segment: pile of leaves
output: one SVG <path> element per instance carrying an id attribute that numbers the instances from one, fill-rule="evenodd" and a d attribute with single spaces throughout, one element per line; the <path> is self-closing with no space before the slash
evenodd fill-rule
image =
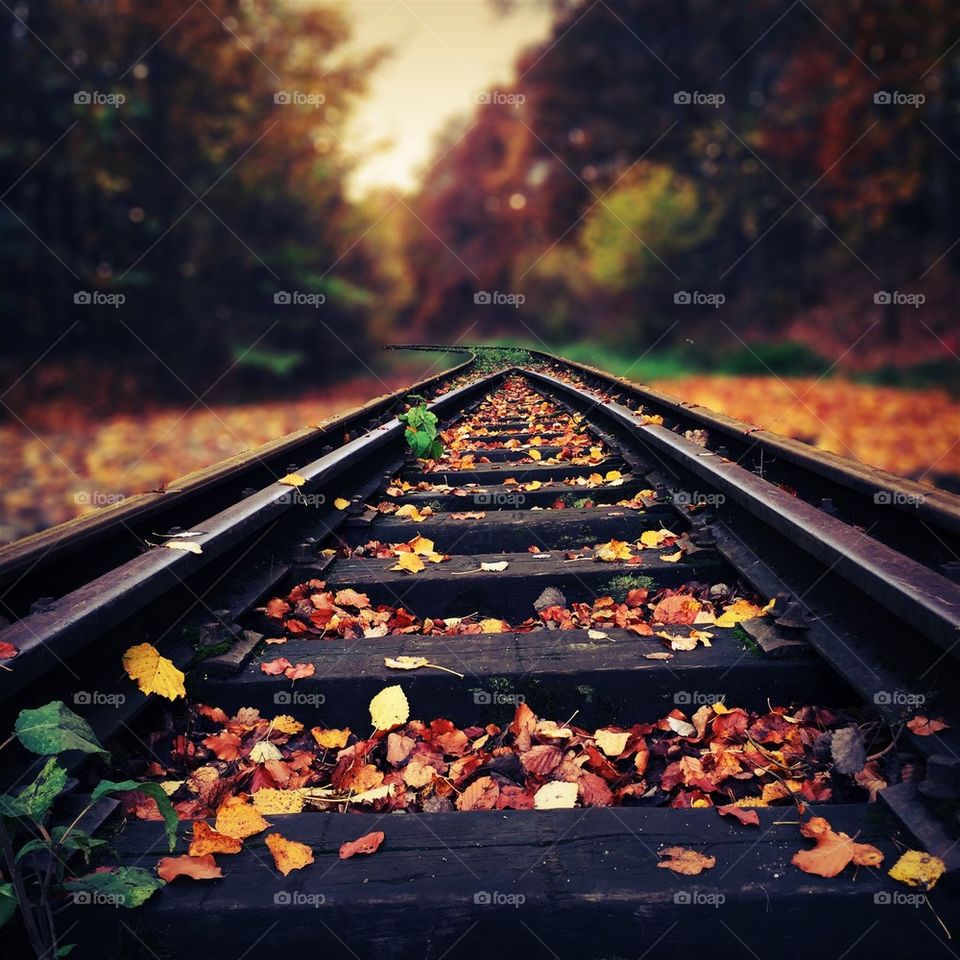
<path id="1" fill-rule="evenodd" d="M 348 729 L 307 728 L 289 715 L 267 719 L 249 707 L 230 717 L 217 707 L 196 706 L 183 733 L 158 735 L 146 773 L 168 793 L 181 820 L 214 816 L 228 798 L 248 795 L 259 814 L 342 809 L 347 805 L 373 812 L 517 809 L 634 804 L 676 807 L 733 807 L 742 823 L 756 821 L 750 808 L 801 802 L 829 802 L 838 788 L 844 797 L 864 794 L 853 777 L 838 773 L 823 741 L 855 724 L 856 717 L 809 705 L 792 710 L 780 706 L 761 714 L 718 703 L 702 706 L 689 717 L 677 708 L 655 721 L 591 730 L 538 717 L 526 703 L 520 703 L 510 725 L 485 724 L 459 728 L 447 719 L 409 720 L 407 702 L 400 687 L 388 687 L 370 704 L 375 733 L 360 737 Z M 145 820 L 159 817 L 152 795 L 136 791 L 126 794 L 126 812 Z"/>
<path id="2" fill-rule="evenodd" d="M 327 591 L 325 581 L 313 579 L 296 586 L 286 597 L 272 598 L 258 611 L 277 627 L 269 643 L 282 643 L 289 636 L 339 637 L 348 639 L 371 638 L 402 634 L 442 635 L 451 636 L 481 633 L 527 632 L 536 629 L 568 629 L 621 628 L 643 636 L 653 635 L 655 626 L 668 625 L 731 627 L 746 619 L 763 615 L 771 606 L 761 607 L 740 594 L 738 589 L 722 583 L 710 585 L 693 582 L 678 588 L 666 588 L 653 592 L 645 588 L 630 589 L 622 603 L 607 595 L 588 602 L 568 602 L 559 590 L 545 591 L 543 603 L 538 603 L 536 614 L 515 625 L 494 617 L 418 618 L 404 608 L 371 604 L 369 596 L 352 589 Z"/>

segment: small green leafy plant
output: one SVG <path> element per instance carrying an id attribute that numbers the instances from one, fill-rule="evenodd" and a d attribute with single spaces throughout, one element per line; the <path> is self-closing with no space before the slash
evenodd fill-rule
<path id="1" fill-rule="evenodd" d="M 406 425 L 405 436 L 410 451 L 419 459 L 441 459 L 443 452 L 443 446 L 439 438 L 437 429 L 438 419 L 427 407 L 426 403 L 421 397 L 413 396 L 410 401 L 420 401 L 406 412 L 399 415 L 398 420 Z"/>
<path id="2" fill-rule="evenodd" d="M 71 904 L 105 904 L 128 908 L 138 907 L 165 883 L 146 869 L 120 866 L 76 876 L 69 863 L 77 855 L 89 866 L 91 854 L 108 852 L 108 841 L 93 837 L 78 826 L 87 812 L 105 795 L 138 789 L 155 800 L 163 818 L 170 851 L 174 848 L 178 816 L 159 784 L 101 779 L 79 813 L 68 822 L 53 824 L 55 803 L 73 787 L 66 768 L 55 758 L 70 751 L 110 757 L 87 722 L 67 708 L 62 701 L 53 701 L 40 708 L 20 711 L 12 735 L 0 745 L 0 750 L 17 740 L 31 753 L 49 758 L 32 783 L 15 793 L 0 794 L 0 850 L 6 878 L 0 875 L 0 927 L 19 911 L 30 946 L 40 960 L 64 956 L 73 948 L 59 943 L 55 916 Z"/>

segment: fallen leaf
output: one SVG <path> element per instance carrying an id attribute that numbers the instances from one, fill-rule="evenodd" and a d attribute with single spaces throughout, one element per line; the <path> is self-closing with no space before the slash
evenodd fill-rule
<path id="1" fill-rule="evenodd" d="M 736 806 L 735 804 L 727 804 L 714 807 L 719 814 L 725 816 L 731 816 L 735 818 L 745 825 L 759 826 L 759 816 L 755 809 L 748 809 Z"/>
<path id="2" fill-rule="evenodd" d="M 281 674 L 293 666 L 288 659 L 280 657 L 271 661 L 261 661 L 260 668 L 262 673 L 272 676 Z"/>
<path id="3" fill-rule="evenodd" d="M 615 562 L 629 560 L 634 556 L 629 545 L 625 542 L 613 539 L 606 543 L 596 545 L 594 549 L 594 558 L 604 562 Z"/>
<path id="4" fill-rule="evenodd" d="M 925 891 L 931 890 L 945 871 L 946 867 L 942 859 L 923 851 L 907 850 L 901 856 L 893 867 L 888 871 L 888 875 L 894 879 L 909 886 Z"/>
<path id="5" fill-rule="evenodd" d="M 298 842 L 289 840 L 276 833 L 265 836 L 266 844 L 273 856 L 276 867 L 285 877 L 293 870 L 300 869 L 314 862 L 313 850 L 308 845 Z"/>
<path id="6" fill-rule="evenodd" d="M 395 658 L 384 658 L 385 666 L 391 669 L 408 670 L 412 670 L 426 667 L 438 669 L 455 675 L 463 679 L 465 675 L 444 667 L 430 662 L 425 658 L 421 657 L 403 656 L 399 656 Z"/>
<path id="7" fill-rule="evenodd" d="M 350 505 L 350 501 L 344 498 L 336 498 L 334 501 L 334 505 L 336 509 L 342 511 L 347 509 Z"/>
<path id="8" fill-rule="evenodd" d="M 399 571 L 405 571 L 412 574 L 417 573 L 425 569 L 425 565 L 421 557 L 414 553 L 402 553 L 397 556 L 397 563 L 389 569 Z"/>
<path id="9" fill-rule="evenodd" d="M 6 660 L 15 658 L 18 655 L 19 651 L 13 644 L 5 641 L 0 641 L 0 660 Z"/>
<path id="10" fill-rule="evenodd" d="M 374 831 L 355 840 L 346 842 L 341 845 L 339 852 L 339 859 L 343 860 L 348 859 L 358 854 L 374 854 L 379 848 L 386 837 L 383 831 Z"/>
<path id="11" fill-rule="evenodd" d="M 713 868 L 716 863 L 716 858 L 682 847 L 669 847 L 658 850 L 658 856 L 670 858 L 657 863 L 657 867 L 669 869 L 679 874 L 691 876 L 698 875 L 704 870 Z"/>
<path id="12" fill-rule="evenodd" d="M 752 619 L 763 616 L 766 608 L 761 608 L 745 599 L 739 599 L 725 607 L 723 613 L 715 620 L 715 625 L 721 627 L 732 627 L 745 620 Z"/>
<path id="13" fill-rule="evenodd" d="M 665 651 L 661 652 L 652 652 L 643 654 L 643 658 L 650 660 L 658 660 L 663 661 L 672 659 L 673 654 Z"/>
<path id="14" fill-rule="evenodd" d="M 241 840 L 260 832 L 271 825 L 261 815 L 252 805 L 248 804 L 246 793 L 226 797 L 217 810 L 215 828 L 217 832 L 226 836 Z"/>
<path id="15" fill-rule="evenodd" d="M 623 732 L 600 729 L 595 732 L 595 740 L 598 747 L 609 757 L 614 757 L 618 756 L 623 752 L 630 737 L 630 733 L 625 731 Z"/>
<path id="16" fill-rule="evenodd" d="M 175 878 L 183 876 L 196 880 L 216 879 L 224 877 L 212 854 L 201 856 L 184 855 L 176 857 L 165 857 L 160 860 L 157 866 L 157 873 L 165 882 L 170 883 Z"/>
<path id="17" fill-rule="evenodd" d="M 537 792 L 534 797 L 534 808 L 539 810 L 573 808 L 576 804 L 578 793 L 578 785 L 574 783 L 557 781 L 544 784 Z"/>
<path id="18" fill-rule="evenodd" d="M 346 744 L 351 732 L 349 729 L 331 729 L 323 730 L 319 727 L 313 727 L 311 733 L 318 745 L 326 749 L 342 749 Z"/>
<path id="19" fill-rule="evenodd" d="M 156 694 L 172 700 L 186 696 L 183 672 L 176 668 L 172 661 L 164 657 L 149 643 L 143 643 L 129 648 L 123 655 L 122 662 L 126 673 L 137 682 L 139 689 L 146 694 Z"/>
<path id="20" fill-rule="evenodd" d="M 480 570 L 488 572 L 501 572 L 508 567 L 508 561 L 502 561 L 500 562 L 482 562 L 480 565 Z"/>
<path id="21" fill-rule="evenodd" d="M 296 488 L 303 486 L 306 482 L 306 478 L 296 473 L 290 473 L 281 478 L 278 482 L 282 484 L 292 486 Z"/>
<path id="22" fill-rule="evenodd" d="M 824 877 L 835 877 L 852 861 L 855 865 L 878 866 L 883 860 L 883 853 L 872 845 L 857 843 L 845 833 L 835 833 L 827 820 L 821 817 L 812 817 L 800 826 L 801 835 L 814 840 L 816 845 L 813 849 L 801 850 L 793 855 L 791 862 L 804 872 Z"/>
<path id="23" fill-rule="evenodd" d="M 198 820 L 193 822 L 193 838 L 189 847 L 189 856 L 194 857 L 202 857 L 212 854 L 234 854 L 240 852 L 242 845 L 241 840 L 219 833 L 202 820 Z"/>
<path id="24" fill-rule="evenodd" d="M 199 543 L 191 541 L 174 540 L 170 540 L 163 543 L 162 546 L 172 550 L 187 552 L 195 554 L 202 554 L 202 548 Z"/>
<path id="25" fill-rule="evenodd" d="M 375 729 L 380 730 L 388 730 L 406 722 L 409 717 L 409 705 L 406 697 L 402 689 L 398 684 L 384 689 L 372 699 L 369 706 L 372 722 Z"/>
<path id="26" fill-rule="evenodd" d="M 930 719 L 922 715 L 917 715 L 906 723 L 907 728 L 916 735 L 921 736 L 929 736 L 949 728 L 949 726 L 943 718 Z"/>
<path id="27" fill-rule="evenodd" d="M 316 669 L 315 664 L 311 663 L 298 663 L 287 667 L 284 671 L 284 675 L 287 679 L 294 680 L 309 678 L 315 675 Z"/>
<path id="28" fill-rule="evenodd" d="M 303 724 L 295 720 L 292 716 L 286 715 L 278 715 L 270 722 L 274 731 L 290 735 L 295 735 L 303 730 Z"/>
<path id="29" fill-rule="evenodd" d="M 248 758 L 254 763 L 262 764 L 271 761 L 282 760 L 282 753 L 275 745 L 266 740 L 264 740 L 255 744 L 251 750 Z"/>

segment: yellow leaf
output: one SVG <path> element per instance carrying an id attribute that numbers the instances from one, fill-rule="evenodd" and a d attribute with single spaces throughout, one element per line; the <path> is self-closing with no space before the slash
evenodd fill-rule
<path id="1" fill-rule="evenodd" d="M 943 860 L 926 852 L 913 850 L 906 850 L 897 862 L 888 872 L 889 876 L 896 880 L 909 886 L 918 888 L 924 891 L 928 891 L 933 888 L 946 869 Z"/>
<path id="2" fill-rule="evenodd" d="M 535 461 L 539 461 L 542 459 L 542 455 L 539 450 L 535 449 L 530 449 L 529 454 L 530 458 Z"/>
<path id="3" fill-rule="evenodd" d="M 480 567 L 481 570 L 487 572 L 501 572 L 508 567 L 508 561 L 501 561 L 499 562 L 481 562 Z"/>
<path id="4" fill-rule="evenodd" d="M 613 539 L 607 543 L 596 545 L 594 553 L 594 558 L 601 561 L 608 562 L 624 561 L 631 559 L 633 555 L 628 544 L 624 542 Z"/>
<path id="5" fill-rule="evenodd" d="M 486 633 L 500 633 L 504 632 L 504 621 L 493 618 L 484 618 L 480 623 L 481 632 Z"/>
<path id="6" fill-rule="evenodd" d="M 279 483 L 299 488 L 306 483 L 306 478 L 296 473 L 292 473 L 286 475 L 278 481 Z"/>
<path id="7" fill-rule="evenodd" d="M 253 805 L 259 813 L 267 815 L 292 814 L 301 812 L 304 805 L 304 798 L 298 791 L 269 788 L 261 788 L 252 795 Z"/>
<path id="8" fill-rule="evenodd" d="M 406 722 L 409 716 L 409 705 L 406 697 L 402 689 L 398 684 L 384 689 L 371 700 L 369 707 L 373 726 L 378 730 L 388 730 Z"/>
<path id="9" fill-rule="evenodd" d="M 540 489 L 543 485 L 541 481 L 534 480 L 529 482 L 525 485 L 525 490 L 529 492 L 534 491 Z"/>
<path id="10" fill-rule="evenodd" d="M 257 743 L 250 751 L 249 758 L 253 763 L 265 763 L 271 761 L 282 760 L 282 753 L 276 746 L 268 741 L 264 740 Z"/>
<path id="11" fill-rule="evenodd" d="M 315 727 L 310 731 L 318 745 L 327 749 L 342 749 L 346 744 L 351 732 L 349 728 L 345 729 L 332 729 L 324 730 L 319 727 Z"/>
<path id="12" fill-rule="evenodd" d="M 678 562 L 683 557 L 683 550 L 679 550 L 672 554 L 668 554 L 660 555 L 660 560 L 665 562 L 674 563 Z"/>
<path id="13" fill-rule="evenodd" d="M 421 523 L 432 511 L 428 508 L 424 508 L 422 512 L 413 504 L 404 504 L 396 511 L 395 516 L 397 517 L 410 519 Z"/>
<path id="14" fill-rule="evenodd" d="M 725 607 L 723 613 L 715 621 L 715 625 L 719 627 L 732 627 L 745 620 L 756 618 L 763 615 L 763 610 L 747 600 L 739 599 Z"/>
<path id="15" fill-rule="evenodd" d="M 425 538 L 419 534 L 406 544 L 411 548 L 414 554 L 430 557 L 436 553 L 434 541 Z"/>
<path id="16" fill-rule="evenodd" d="M 273 729 L 278 732 L 290 735 L 294 735 L 303 730 L 303 724 L 295 720 L 292 716 L 286 715 L 281 715 L 274 718 L 272 722 Z"/>
<path id="17" fill-rule="evenodd" d="M 399 656 L 395 658 L 384 658 L 385 666 L 392 669 L 408 670 L 412 670 L 427 666 L 429 662 L 426 658 L 422 657 L 404 656 Z"/>
<path id="18" fill-rule="evenodd" d="M 534 797 L 534 808 L 539 810 L 573 808 L 577 802 L 578 788 L 576 783 L 555 781 L 544 784 L 537 792 Z"/>
<path id="19" fill-rule="evenodd" d="M 278 834 L 269 834 L 265 839 L 267 845 L 273 855 L 276 867 L 285 877 L 293 870 L 300 869 L 314 862 L 313 850 L 308 846 L 295 841 L 291 841 Z"/>
<path id="20" fill-rule="evenodd" d="M 334 505 L 337 509 L 342 511 L 347 509 L 350 505 L 350 501 L 344 498 L 336 498 L 334 501 Z"/>
<path id="21" fill-rule="evenodd" d="M 147 642 L 129 648 L 123 655 L 122 661 L 124 669 L 130 677 L 136 681 L 141 692 L 148 694 L 154 693 L 172 700 L 185 696 L 184 675 L 169 659 L 162 657 L 156 649 Z"/>
<path id="22" fill-rule="evenodd" d="M 422 559 L 414 553 L 400 553 L 397 558 L 397 562 L 394 566 L 390 567 L 391 570 L 404 571 L 413 574 L 420 572 L 426 567 Z"/>
<path id="23" fill-rule="evenodd" d="M 676 535 L 665 529 L 661 529 L 656 531 L 650 530 L 643 533 L 640 538 L 640 542 L 646 547 L 651 548 L 659 547 L 665 540 L 673 538 L 675 539 Z"/>
<path id="24" fill-rule="evenodd" d="M 162 545 L 169 549 L 176 550 L 198 554 L 202 554 L 202 548 L 200 544 L 192 541 L 174 540 L 168 540 Z"/>
<path id="25" fill-rule="evenodd" d="M 630 736 L 630 732 L 618 732 L 605 729 L 595 731 L 595 740 L 598 747 L 602 750 L 604 754 L 610 757 L 615 757 L 620 755 L 625 748 Z"/>
<path id="26" fill-rule="evenodd" d="M 217 832 L 226 836 L 241 840 L 260 832 L 271 825 L 261 815 L 254 807 L 247 803 L 247 794 L 241 794 L 227 797 L 217 810 L 215 828 Z"/>

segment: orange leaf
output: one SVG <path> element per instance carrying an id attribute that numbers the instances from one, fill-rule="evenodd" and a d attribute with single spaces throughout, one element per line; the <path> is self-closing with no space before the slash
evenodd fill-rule
<path id="1" fill-rule="evenodd" d="M 950 727 L 943 718 L 930 719 L 922 715 L 917 715 L 907 722 L 906 726 L 915 734 L 919 736 L 930 736 Z"/>
<path id="2" fill-rule="evenodd" d="M 228 796 L 217 810 L 215 826 L 216 831 L 229 837 L 241 840 L 260 832 L 270 825 L 253 806 L 247 803 L 248 795 L 240 794 L 236 796 Z"/>
<path id="3" fill-rule="evenodd" d="M 197 856 L 185 855 L 177 857 L 165 857 L 160 860 L 157 867 L 157 873 L 167 884 L 180 875 L 196 880 L 216 879 L 224 877 L 211 854 L 203 856 Z"/>
<path id="4" fill-rule="evenodd" d="M 302 868 L 314 862 L 313 851 L 308 845 L 287 839 L 275 833 L 266 835 L 265 841 L 273 856 L 277 868 L 285 877 L 293 870 Z"/>
<path id="5" fill-rule="evenodd" d="M 234 854 L 240 852 L 242 845 L 241 840 L 219 833 L 202 820 L 198 820 L 193 822 L 193 837 L 189 849 L 189 856 L 194 857 L 204 857 L 215 853 L 226 854 Z"/>
<path id="6" fill-rule="evenodd" d="M 813 817 L 800 826 L 800 832 L 804 836 L 815 840 L 815 848 L 806 850 L 801 850 L 794 854 L 791 862 L 804 872 L 824 877 L 835 877 L 852 861 L 855 865 L 878 866 L 883 860 L 883 853 L 872 845 L 857 843 L 846 834 L 834 832 L 828 821 L 821 817 Z"/>
<path id="7" fill-rule="evenodd" d="M 341 845 L 339 852 L 339 858 L 342 860 L 348 859 L 357 854 L 371 854 L 377 851 L 385 839 L 385 834 L 381 831 L 375 831 L 362 836 L 355 840 L 347 842 Z"/>

